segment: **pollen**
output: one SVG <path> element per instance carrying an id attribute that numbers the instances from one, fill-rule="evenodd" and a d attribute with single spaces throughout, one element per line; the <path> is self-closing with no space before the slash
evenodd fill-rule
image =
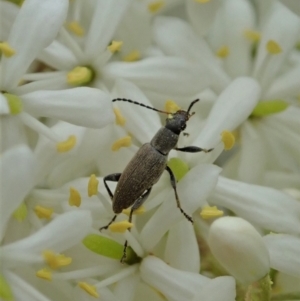
<path id="1" fill-rule="evenodd" d="M 81 66 L 77 66 L 67 74 L 67 83 L 73 86 L 78 86 L 85 85 L 91 82 L 93 77 L 93 73 L 91 69 L 87 67 Z"/>
<path id="2" fill-rule="evenodd" d="M 225 130 L 221 133 L 223 144 L 224 142 L 224 148 L 225 150 L 229 150 L 234 146 L 235 142 L 235 137 L 232 132 Z"/>
<path id="3" fill-rule="evenodd" d="M 60 142 L 56 144 L 56 148 L 59 153 L 67 152 L 74 148 L 74 147 L 76 144 L 76 136 L 72 135 L 66 140 L 61 142 Z"/>
<path id="4" fill-rule="evenodd" d="M 80 37 L 82 37 L 85 33 L 85 32 L 82 26 L 76 21 L 72 21 L 72 22 L 67 23 L 67 27 L 71 32 Z"/>
<path id="5" fill-rule="evenodd" d="M 6 93 L 2 94 L 4 95 L 7 101 L 8 107 L 9 105 L 10 114 L 12 115 L 16 115 L 22 112 L 23 107 L 21 99 L 17 96 L 13 94 Z"/>
<path id="6" fill-rule="evenodd" d="M 34 210 L 36 214 L 40 219 L 44 218 L 45 219 L 50 219 L 53 213 L 53 209 L 51 208 L 49 208 L 37 205 L 34 209 Z"/>
<path id="7" fill-rule="evenodd" d="M 200 214 L 200 216 L 204 219 L 209 219 L 223 216 L 223 211 L 218 209 L 216 206 L 204 206 L 201 211 Z"/>
<path id="8" fill-rule="evenodd" d="M 225 45 L 222 46 L 217 50 L 216 55 L 221 58 L 225 58 L 228 57 L 229 53 L 230 55 L 229 47 Z"/>
<path id="9" fill-rule="evenodd" d="M 79 191 L 72 187 L 70 187 L 69 204 L 70 206 L 74 206 L 79 207 L 81 204 L 81 196 L 79 192 Z"/>
<path id="10" fill-rule="evenodd" d="M 23 202 L 22 202 L 17 209 L 13 212 L 13 216 L 17 221 L 21 222 L 25 220 L 27 216 L 28 212 L 26 204 Z"/>
<path id="11" fill-rule="evenodd" d="M 124 126 L 126 122 L 126 120 L 121 113 L 121 112 L 118 108 L 114 108 L 113 110 L 116 118 L 116 124 L 121 125 L 119 126 Z"/>
<path id="12" fill-rule="evenodd" d="M 0 42 L 0 50 L 4 56 L 8 58 L 14 55 L 17 52 L 6 42 Z"/>
<path id="13" fill-rule="evenodd" d="M 253 42 L 256 42 L 260 41 L 261 37 L 261 33 L 257 31 L 249 29 L 246 29 L 244 32 L 244 36 L 249 40 Z"/>
<path id="14" fill-rule="evenodd" d="M 123 61 L 127 62 L 131 62 L 138 61 L 141 57 L 141 55 L 139 51 L 138 50 L 134 50 L 130 52 L 130 53 L 123 57 Z"/>
<path id="15" fill-rule="evenodd" d="M 132 140 L 133 139 L 129 136 L 125 136 L 125 137 L 119 139 L 113 143 L 112 148 L 111 146 L 112 151 L 117 151 L 121 148 L 123 147 L 127 147 L 131 146 Z"/>
<path id="16" fill-rule="evenodd" d="M 212 0 L 194 0 L 195 2 L 204 4 L 209 2 Z"/>
<path id="17" fill-rule="evenodd" d="M 162 8 L 165 4 L 164 1 L 160 0 L 162 1 L 154 1 L 148 4 L 148 9 L 151 13 L 155 13 L 162 9 Z"/>
<path id="18" fill-rule="evenodd" d="M 110 225 L 109 227 L 110 231 L 119 233 L 123 233 L 128 229 L 132 228 L 133 227 L 133 223 L 131 223 L 126 220 L 123 221 L 117 222 L 116 222 Z"/>
<path id="19" fill-rule="evenodd" d="M 277 42 L 273 40 L 269 40 L 266 45 L 266 48 L 269 53 L 275 55 L 280 54 L 282 52 L 282 48 L 281 47 Z"/>
<path id="20" fill-rule="evenodd" d="M 91 285 L 86 282 L 78 282 L 78 286 L 85 291 L 90 295 L 96 298 L 100 297 L 99 296 L 98 292 L 97 291 L 96 287 Z"/>
<path id="21" fill-rule="evenodd" d="M 99 180 L 96 178 L 95 174 L 92 174 L 90 177 L 88 184 L 88 196 L 90 197 L 94 195 L 97 195 L 98 191 Z"/>
<path id="22" fill-rule="evenodd" d="M 167 100 L 165 104 L 165 110 L 170 113 L 174 113 L 181 109 L 173 100 Z"/>
<path id="23" fill-rule="evenodd" d="M 121 41 L 112 41 L 110 45 L 107 47 L 109 51 L 111 51 L 113 53 L 117 52 L 118 50 L 119 52 L 123 44 L 123 42 Z"/>
<path id="24" fill-rule="evenodd" d="M 49 270 L 45 268 L 43 269 L 42 269 L 36 272 L 36 276 L 43 279 L 51 281 L 52 279 L 52 272 Z"/>
<path id="25" fill-rule="evenodd" d="M 133 211 L 133 214 L 138 215 L 140 215 L 144 213 L 145 212 L 145 208 L 144 206 L 140 206 L 139 208 Z M 132 208 L 128 208 L 126 209 L 125 209 L 121 212 L 129 216 L 131 209 Z"/>
<path id="26" fill-rule="evenodd" d="M 53 269 L 57 269 L 63 266 L 66 266 L 72 263 L 72 258 L 70 257 L 66 257 L 66 256 L 62 254 L 58 254 L 50 250 L 47 250 L 43 252 L 43 256 L 45 261 L 49 266 L 49 267 Z"/>

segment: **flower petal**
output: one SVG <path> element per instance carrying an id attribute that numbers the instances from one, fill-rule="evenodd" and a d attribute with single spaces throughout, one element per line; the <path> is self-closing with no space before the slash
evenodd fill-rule
<path id="1" fill-rule="evenodd" d="M 38 91 L 29 93 L 22 96 L 25 110 L 31 114 L 38 117 L 49 117 L 69 122 L 77 125 L 95 128 L 100 128 L 113 121 L 114 117 L 110 97 L 105 93 L 97 89 L 85 87 L 78 87 L 80 88 L 69 89 L 58 91 Z"/>
<path id="2" fill-rule="evenodd" d="M 66 17 L 68 6 L 68 0 L 47 0 L 43 1 L 35 0 L 26 0 L 22 6 L 11 30 L 8 42 L 12 48 L 16 50 L 16 54 L 9 58 L 3 58 L 3 69 L 2 71 L 5 76 L 2 83 L 2 88 L 8 90 L 17 85 L 22 76 L 26 71 L 29 66 L 39 53 L 43 49 L 50 44 L 57 34 Z"/>
<path id="3" fill-rule="evenodd" d="M 11 27 L 19 11 L 19 7 L 16 5 L 10 2 L 6 1 L 1 1 L 0 4 L 0 41 L 7 41 Z"/>

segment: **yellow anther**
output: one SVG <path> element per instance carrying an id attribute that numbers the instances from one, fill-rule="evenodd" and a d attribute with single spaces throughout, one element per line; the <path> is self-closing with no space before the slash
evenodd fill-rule
<path id="1" fill-rule="evenodd" d="M 258 42 L 261 38 L 261 33 L 257 31 L 249 29 L 246 29 L 244 32 L 244 36 L 249 40 L 253 42 Z"/>
<path id="2" fill-rule="evenodd" d="M 96 178 L 95 174 L 92 174 L 90 177 L 88 184 L 88 196 L 90 197 L 94 195 L 97 195 L 98 191 L 99 180 Z"/>
<path id="3" fill-rule="evenodd" d="M 282 52 L 282 48 L 281 47 L 277 42 L 273 40 L 269 40 L 266 45 L 266 48 L 269 53 L 274 55 L 278 54 Z"/>
<path id="4" fill-rule="evenodd" d="M 230 51 L 229 52 L 229 47 L 225 45 L 224 45 L 218 49 L 216 53 L 217 56 L 221 58 L 225 58 L 229 55 Z"/>
<path id="5" fill-rule="evenodd" d="M 17 221 L 22 222 L 27 216 L 28 212 L 26 204 L 23 202 L 22 202 L 17 209 L 13 212 L 13 216 Z"/>
<path id="6" fill-rule="evenodd" d="M 229 150 L 234 146 L 235 142 L 235 137 L 232 132 L 225 130 L 221 133 L 223 144 L 224 142 L 224 150 Z"/>
<path id="7" fill-rule="evenodd" d="M 16 115 L 22 112 L 23 106 L 21 99 L 17 96 L 13 94 L 6 93 L 2 94 L 4 95 L 7 101 L 8 106 L 9 106 L 11 116 L 12 115 Z"/>
<path id="8" fill-rule="evenodd" d="M 87 67 L 79 66 L 77 66 L 67 74 L 67 83 L 73 86 L 78 86 L 85 85 L 91 82 L 93 77 L 93 73 L 91 69 Z"/>
<path id="9" fill-rule="evenodd" d="M 133 214 L 138 215 L 143 214 L 145 211 L 145 207 L 143 206 L 141 206 L 133 212 Z M 121 212 L 129 216 L 131 209 L 132 208 L 128 208 L 126 209 L 125 209 Z"/>
<path id="10" fill-rule="evenodd" d="M 113 110 L 116 118 L 116 124 L 123 126 L 125 125 L 126 121 L 126 120 L 121 113 L 121 112 L 118 108 L 114 108 Z"/>
<path id="11" fill-rule="evenodd" d="M 72 22 L 67 23 L 67 27 L 70 31 L 76 35 L 81 37 L 83 36 L 85 32 L 82 26 L 76 21 L 72 21 Z"/>
<path id="12" fill-rule="evenodd" d="M 113 143 L 112 148 L 111 146 L 112 151 L 117 151 L 121 148 L 124 147 L 129 147 L 131 145 L 132 139 L 130 136 L 126 136 L 124 137 L 119 139 Z"/>
<path id="13" fill-rule="evenodd" d="M 76 144 L 76 136 L 72 135 L 66 140 L 58 143 L 57 142 L 56 147 L 57 151 L 61 153 L 71 151 L 69 150 L 73 149 Z"/>
<path id="14" fill-rule="evenodd" d="M 204 4 L 209 2 L 212 0 L 194 0 L 195 2 Z"/>
<path id="15" fill-rule="evenodd" d="M 38 217 L 42 219 L 42 218 L 49 219 L 51 218 L 53 211 L 53 209 L 51 208 L 44 207 L 37 205 L 34 209 L 35 212 Z"/>
<path id="16" fill-rule="evenodd" d="M 207 219 L 219 217 L 223 216 L 223 211 L 218 209 L 216 206 L 204 206 L 201 211 L 200 214 L 203 219 Z"/>
<path id="17" fill-rule="evenodd" d="M 148 4 L 148 9 L 151 13 L 155 13 L 162 9 L 162 8 L 165 4 L 164 1 L 160 0 L 161 1 L 154 1 Z"/>
<path id="18" fill-rule="evenodd" d="M 110 231 L 114 232 L 123 233 L 128 229 L 132 228 L 133 227 L 133 223 L 131 223 L 126 220 L 122 221 L 113 223 L 109 226 Z"/>
<path id="19" fill-rule="evenodd" d="M 169 112 L 170 113 L 174 113 L 181 109 L 173 100 L 167 100 L 165 104 L 165 111 Z"/>
<path id="20" fill-rule="evenodd" d="M 85 282 L 78 282 L 78 286 L 88 293 L 90 295 L 96 298 L 100 297 L 99 296 L 99 295 L 95 286 L 93 286 Z"/>
<path id="21" fill-rule="evenodd" d="M 0 42 L 0 50 L 5 57 L 9 57 L 13 56 L 16 52 L 7 42 Z"/>
<path id="22" fill-rule="evenodd" d="M 43 279 L 51 281 L 52 279 L 52 272 L 49 270 L 45 268 L 44 269 L 40 269 L 42 270 L 37 271 L 36 276 Z"/>
<path id="23" fill-rule="evenodd" d="M 109 51 L 111 51 L 113 53 L 117 52 L 118 50 L 119 52 L 123 44 L 123 42 L 121 41 L 112 41 L 110 45 L 107 47 Z"/>
<path id="24" fill-rule="evenodd" d="M 66 256 L 62 254 L 58 254 L 50 250 L 47 250 L 43 252 L 43 255 L 44 259 L 49 266 L 50 268 L 55 269 L 59 268 L 63 266 L 66 266 L 72 263 L 72 258 L 70 257 L 66 257 Z"/>
<path id="25" fill-rule="evenodd" d="M 74 206 L 79 207 L 81 204 L 81 196 L 79 192 L 79 191 L 72 187 L 70 187 L 69 204 L 70 206 Z"/>
<path id="26" fill-rule="evenodd" d="M 138 50 L 134 50 L 128 54 L 127 55 L 123 57 L 123 61 L 127 62 L 131 62 L 138 61 L 141 57 L 141 55 L 139 51 Z"/>

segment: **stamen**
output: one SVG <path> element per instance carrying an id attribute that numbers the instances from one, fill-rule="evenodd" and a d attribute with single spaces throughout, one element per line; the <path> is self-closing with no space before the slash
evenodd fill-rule
<path id="1" fill-rule="evenodd" d="M 98 292 L 97 291 L 96 287 L 91 285 L 86 282 L 78 282 L 78 286 L 88 293 L 90 295 L 96 298 L 100 297 L 99 296 Z"/>
<path id="2" fill-rule="evenodd" d="M 89 84 L 92 80 L 93 76 L 93 73 L 91 69 L 87 67 L 77 66 L 67 74 L 67 83 L 73 86 L 78 86 L 85 85 Z"/>
<path id="3" fill-rule="evenodd" d="M 99 182 L 95 175 L 96 174 L 92 174 L 90 177 L 88 184 L 88 196 L 90 197 L 94 195 L 97 195 L 98 193 L 98 188 Z"/>
<path id="4" fill-rule="evenodd" d="M 76 21 L 72 21 L 72 22 L 67 23 L 67 27 L 71 32 L 80 37 L 82 37 L 85 33 L 85 32 L 82 26 Z"/>
<path id="5" fill-rule="evenodd" d="M 127 229 L 129 229 L 133 227 L 133 223 L 131 223 L 126 220 L 122 221 L 113 223 L 109 226 L 110 231 L 115 232 L 121 233 L 125 233 Z"/>
<path id="6" fill-rule="evenodd" d="M 65 255 L 61 254 L 57 254 L 50 250 L 47 250 L 43 252 L 43 255 L 44 259 L 49 266 L 50 268 L 55 269 L 59 268 L 63 266 L 66 266 L 72 263 L 72 258 L 70 257 L 66 257 Z"/>
<path id="7" fill-rule="evenodd" d="M 69 206 L 74 206 L 79 207 L 81 204 L 81 196 L 79 192 L 79 191 L 72 187 L 70 187 Z"/>
<path id="8" fill-rule="evenodd" d="M 200 214 L 203 219 L 209 219 L 223 216 L 224 212 L 220 210 L 215 206 L 204 206 L 201 211 Z"/>
<path id="9" fill-rule="evenodd" d="M 224 143 L 224 150 L 229 150 L 233 147 L 235 143 L 235 138 L 231 131 L 224 130 L 221 134 L 223 143 Z"/>
<path id="10" fill-rule="evenodd" d="M 37 205 L 34 209 L 34 210 L 36 214 L 40 219 L 44 218 L 46 219 L 50 219 L 52 215 L 53 211 L 53 209 L 52 208 L 48 208 Z"/>
<path id="11" fill-rule="evenodd" d="M 230 54 L 229 47 L 225 45 L 222 46 L 217 50 L 216 55 L 221 58 L 225 58 Z"/>
<path id="12" fill-rule="evenodd" d="M 6 42 L 0 42 L 0 50 L 4 56 L 8 58 L 14 55 L 17 52 Z"/>
<path id="13" fill-rule="evenodd" d="M 266 48 L 269 54 L 277 55 L 278 54 L 282 52 L 282 48 L 281 47 L 277 42 L 273 40 L 269 40 L 266 45 Z"/>
<path id="14" fill-rule="evenodd" d="M 76 136 L 72 135 L 66 140 L 61 142 L 60 142 L 56 144 L 56 148 L 59 153 L 67 152 L 74 148 L 74 147 L 76 144 Z"/>
<path id="15" fill-rule="evenodd" d="M 13 94 L 5 93 L 3 94 L 7 101 L 8 106 L 9 106 L 11 116 L 12 115 L 16 115 L 22 112 L 23 107 L 21 99 L 17 96 Z"/>
<path id="16" fill-rule="evenodd" d="M 165 104 L 165 111 L 172 113 L 176 113 L 177 111 L 181 109 L 173 100 L 167 100 Z"/>
<path id="17" fill-rule="evenodd" d="M 116 51 L 120 51 L 121 47 L 122 47 L 123 43 L 122 41 L 112 41 L 110 45 L 107 48 L 113 53 L 118 52 Z"/>
<path id="18" fill-rule="evenodd" d="M 140 206 L 139 208 L 133 211 L 133 214 L 136 215 L 140 215 L 144 213 L 145 212 L 145 208 L 144 206 Z M 128 208 L 126 209 L 125 209 L 121 212 L 129 216 L 131 209 L 132 208 Z"/>
<path id="19" fill-rule="evenodd" d="M 249 40 L 253 42 L 258 42 L 261 38 L 261 33 L 257 31 L 249 29 L 246 29 L 244 32 L 244 36 Z"/>
<path id="20" fill-rule="evenodd" d="M 13 212 L 13 216 L 17 221 L 21 222 L 25 220 L 27 216 L 28 212 L 26 204 L 23 202 L 22 202 L 17 209 Z"/>
<path id="21" fill-rule="evenodd" d="M 44 269 L 40 269 L 42 270 L 37 271 L 36 276 L 43 279 L 51 281 L 52 279 L 52 272 L 49 270 L 45 268 Z"/>
<path id="22" fill-rule="evenodd" d="M 154 1 L 148 4 L 148 9 L 151 13 L 155 13 L 162 9 L 162 8 L 165 4 L 164 1 L 160 0 L 161 1 Z"/>
<path id="23" fill-rule="evenodd" d="M 117 151 L 121 148 L 123 147 L 127 147 L 131 146 L 132 140 L 133 139 L 129 136 L 125 136 L 125 137 L 119 139 L 113 143 L 112 148 L 111 146 L 112 151 Z"/>
<path id="24" fill-rule="evenodd" d="M 141 55 L 139 51 L 138 50 L 134 50 L 128 54 L 127 55 L 123 57 L 123 61 L 127 62 L 131 62 L 138 61 L 141 57 Z"/>
<path id="25" fill-rule="evenodd" d="M 113 110 L 116 118 L 116 124 L 123 126 L 125 125 L 126 121 L 126 120 L 121 113 L 121 112 L 118 108 L 114 108 Z"/>

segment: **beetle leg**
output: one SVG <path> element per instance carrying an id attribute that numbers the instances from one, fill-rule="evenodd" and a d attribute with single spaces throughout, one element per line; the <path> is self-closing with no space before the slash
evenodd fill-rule
<path id="1" fill-rule="evenodd" d="M 150 188 L 146 190 L 144 194 L 136 200 L 131 208 L 128 221 L 131 223 L 132 219 L 133 212 L 136 210 L 145 202 L 149 195 L 151 191 L 152 187 L 150 187 Z M 128 242 L 127 239 L 124 244 L 123 255 L 120 261 L 121 261 L 122 264 L 126 258 Z M 132 230 L 129 227 L 128 231 Z"/>
<path id="2" fill-rule="evenodd" d="M 115 220 L 117 216 L 118 215 L 114 215 L 114 216 L 110 222 L 105 226 L 101 227 L 99 230 L 100 232 L 105 229 L 105 230 L 108 229 L 108 228 Z"/>
<path id="3" fill-rule="evenodd" d="M 205 149 L 194 146 L 190 146 L 186 147 L 180 148 L 175 147 L 177 148 L 173 148 L 178 151 L 187 152 L 193 153 L 197 152 L 201 152 L 202 151 L 206 153 L 210 152 L 214 149 Z"/>
<path id="4" fill-rule="evenodd" d="M 166 165 L 166 170 L 169 172 L 171 184 L 174 190 L 175 194 L 175 195 L 177 206 L 181 212 L 185 217 L 186 219 L 192 223 L 193 223 L 193 219 L 182 209 L 179 198 L 177 193 L 176 184 L 176 180 L 174 175 L 171 169 L 167 166 Z"/>
<path id="5" fill-rule="evenodd" d="M 122 173 L 113 173 L 115 174 L 111 174 L 104 177 L 103 180 L 105 187 L 112 201 L 113 197 L 113 195 L 111 191 L 106 182 L 107 181 L 109 181 L 118 182 L 120 178 L 121 174 Z"/>

